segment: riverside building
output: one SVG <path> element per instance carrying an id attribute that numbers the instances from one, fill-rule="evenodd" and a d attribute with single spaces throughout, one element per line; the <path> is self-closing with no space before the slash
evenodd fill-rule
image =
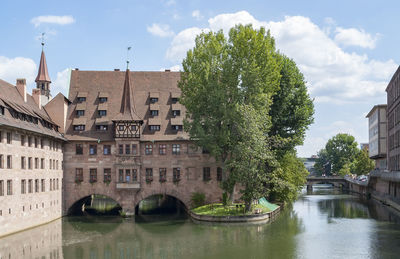
<path id="1" fill-rule="evenodd" d="M 46 223 L 61 217 L 63 172 L 62 168 L 63 160 L 63 144 L 66 140 L 61 134 L 63 130 L 60 126 L 64 120 L 63 112 L 67 111 L 68 101 L 61 93 L 51 100 L 50 89 L 51 82 L 47 69 L 45 55 L 42 51 L 39 69 L 36 79 L 36 87 L 30 96 L 27 92 L 25 79 L 17 79 L 15 86 L 0 79 L 0 237 L 30 227 Z"/>

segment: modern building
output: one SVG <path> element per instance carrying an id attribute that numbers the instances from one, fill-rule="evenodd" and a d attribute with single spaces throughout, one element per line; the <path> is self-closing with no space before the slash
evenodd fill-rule
<path id="1" fill-rule="evenodd" d="M 375 168 L 383 170 L 387 168 L 387 158 L 386 160 L 387 152 L 387 119 L 386 115 L 387 109 L 387 105 L 375 105 L 367 115 L 369 123 L 369 142 L 368 147 L 369 157 L 375 161 Z"/>
<path id="2" fill-rule="evenodd" d="M 38 75 L 36 79 L 37 88 L 33 90 L 32 95 L 27 94 L 25 79 L 18 79 L 15 86 L 0 79 L 0 236 L 15 232 L 30 227 L 46 223 L 61 217 L 63 172 L 62 168 L 63 160 L 63 143 L 67 140 L 62 136 L 59 122 L 65 120 L 63 114 L 67 109 L 69 102 L 65 97 L 60 94 L 53 99 L 50 98 L 50 79 L 48 75 L 44 52 L 42 51 Z M 58 109 L 53 109 L 54 105 Z"/>

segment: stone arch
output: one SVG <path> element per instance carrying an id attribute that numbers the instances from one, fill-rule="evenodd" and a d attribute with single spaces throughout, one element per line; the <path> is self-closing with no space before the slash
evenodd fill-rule
<path id="1" fill-rule="evenodd" d="M 154 195 L 166 195 L 174 198 L 180 201 L 184 205 L 186 210 L 189 210 L 191 201 L 189 196 L 188 198 L 188 194 L 183 194 L 175 190 L 166 190 L 162 191 L 158 190 L 150 190 L 143 192 L 139 193 L 134 202 L 133 206 L 135 209 L 137 205 L 138 206 L 141 201 Z"/>
<path id="2" fill-rule="evenodd" d="M 117 197 L 116 197 L 109 193 L 95 192 L 89 192 L 91 193 L 87 193 L 81 194 L 75 197 L 66 203 L 65 209 L 65 213 L 66 215 L 70 213 L 70 211 L 78 202 L 82 201 L 86 198 L 90 197 L 92 195 L 102 195 L 107 197 L 113 200 L 117 203 L 123 208 L 123 204 L 121 200 Z"/>

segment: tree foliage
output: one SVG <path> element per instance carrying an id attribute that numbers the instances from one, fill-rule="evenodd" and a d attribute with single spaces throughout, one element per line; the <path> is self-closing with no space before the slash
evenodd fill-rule
<path id="1" fill-rule="evenodd" d="M 251 25 L 245 26 L 240 25 L 230 29 L 229 38 L 225 37 L 222 31 L 203 33 L 196 37 L 194 48 L 188 51 L 182 65 L 184 71 L 178 84 L 182 92 L 180 101 L 186 108 L 186 117 L 184 121 L 184 127 L 194 142 L 205 149 L 222 164 L 224 171 L 228 173 L 228 177 L 223 186 L 227 192 L 232 193 L 237 182 L 241 185 L 242 198 L 248 205 L 253 200 L 267 195 L 269 185 L 276 170 L 280 169 L 283 173 L 275 175 L 286 182 L 286 171 L 282 171 L 279 161 L 288 152 L 293 152 L 294 146 L 303 143 L 305 130 L 312 121 L 313 104 L 307 93 L 304 78 L 293 61 L 276 51 L 274 38 L 263 27 L 256 31 Z M 304 178 L 302 173 L 289 166 L 286 170 L 292 170 Z M 292 184 L 297 186 L 301 181 L 294 180 Z M 282 185 L 274 185 L 275 190 Z"/>

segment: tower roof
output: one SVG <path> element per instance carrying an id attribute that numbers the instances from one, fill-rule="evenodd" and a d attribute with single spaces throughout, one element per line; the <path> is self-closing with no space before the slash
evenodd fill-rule
<path id="1" fill-rule="evenodd" d="M 131 88 L 130 77 L 130 73 L 129 69 L 127 69 L 125 75 L 125 79 L 122 97 L 121 104 L 120 112 L 113 121 L 143 121 L 137 114 L 134 102 L 133 89 Z"/>
<path id="2" fill-rule="evenodd" d="M 36 76 L 35 82 L 42 81 L 51 83 L 51 81 L 48 72 L 46 60 L 45 55 L 43 50 L 42 50 L 40 62 L 38 73 L 37 78 Z"/>

